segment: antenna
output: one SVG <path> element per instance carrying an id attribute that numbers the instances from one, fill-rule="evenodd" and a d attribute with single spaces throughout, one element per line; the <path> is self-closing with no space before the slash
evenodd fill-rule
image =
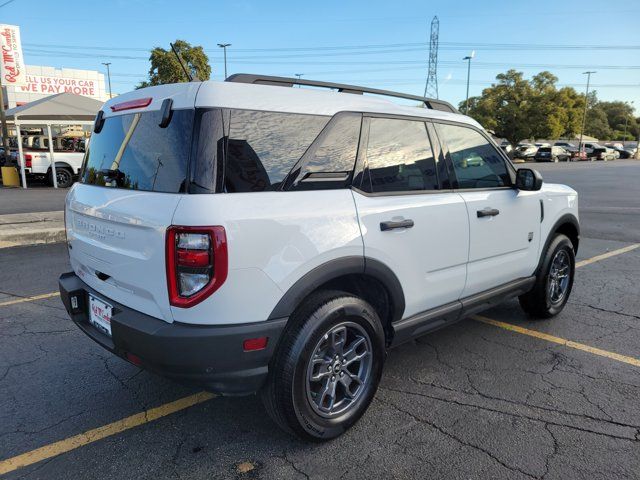
<path id="1" fill-rule="evenodd" d="M 185 75 L 187 78 L 189 82 L 193 81 L 193 77 L 192 76 L 188 71 L 184 63 L 180 57 L 173 43 L 170 43 L 171 48 L 183 70 Z"/>
<path id="2" fill-rule="evenodd" d="M 439 20 L 437 16 L 434 16 L 431 23 L 431 25 L 428 71 L 423 97 L 439 98 L 438 92 L 437 71 L 438 56 L 439 34 Z"/>

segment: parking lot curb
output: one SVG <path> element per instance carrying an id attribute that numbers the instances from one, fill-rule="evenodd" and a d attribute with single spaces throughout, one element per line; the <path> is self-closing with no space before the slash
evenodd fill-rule
<path id="1" fill-rule="evenodd" d="M 64 216 L 63 211 L 56 211 L 54 212 L 42 212 L 4 215 L 0 215 L 0 248 L 6 248 L 19 246 L 54 243 L 65 241 Z"/>

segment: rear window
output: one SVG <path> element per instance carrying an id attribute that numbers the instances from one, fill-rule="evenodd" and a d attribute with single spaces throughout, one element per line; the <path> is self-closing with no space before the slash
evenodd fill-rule
<path id="1" fill-rule="evenodd" d="M 551 150 L 551 148 L 549 147 L 541 147 L 537 150 L 540 152 L 550 152 Z"/>
<path id="2" fill-rule="evenodd" d="M 83 172 L 82 183 L 107 187 L 171 193 L 185 192 L 187 166 L 191 144 L 194 110 L 174 110 L 170 124 L 165 128 L 160 128 L 161 113 L 157 111 L 130 114 L 106 118 L 102 131 L 92 134 L 85 159 L 86 164 Z"/>

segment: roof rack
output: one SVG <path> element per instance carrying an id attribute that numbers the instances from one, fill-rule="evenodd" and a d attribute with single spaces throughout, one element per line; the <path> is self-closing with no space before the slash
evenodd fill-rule
<path id="1" fill-rule="evenodd" d="M 433 99 L 420 96 L 379 89 L 330 82 L 293 78 L 240 73 L 229 76 L 226 81 L 231 82 L 291 87 L 295 85 L 301 85 L 333 89 L 343 93 L 357 94 L 361 95 L 366 93 L 418 101 L 424 104 L 426 108 L 448 112 L 459 113 L 458 110 L 449 103 L 438 99 Z"/>

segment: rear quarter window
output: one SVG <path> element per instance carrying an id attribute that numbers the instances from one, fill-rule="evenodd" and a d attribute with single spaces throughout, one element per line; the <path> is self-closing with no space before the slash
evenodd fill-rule
<path id="1" fill-rule="evenodd" d="M 328 122 L 330 117 L 312 115 L 243 110 L 230 110 L 229 123 L 229 131 L 226 150 L 225 177 L 224 187 L 226 192 L 252 192 L 278 190 L 287 175 Z"/>

